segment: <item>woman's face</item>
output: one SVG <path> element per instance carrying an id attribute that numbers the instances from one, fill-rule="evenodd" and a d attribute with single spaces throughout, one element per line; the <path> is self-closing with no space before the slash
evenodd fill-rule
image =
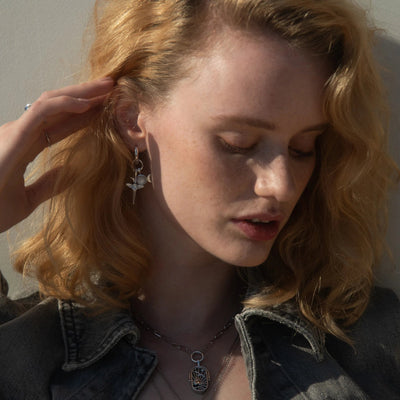
<path id="1" fill-rule="evenodd" d="M 153 181 L 153 189 L 149 185 L 138 193 L 142 215 L 151 239 L 157 243 L 169 242 L 170 248 L 201 253 L 207 253 L 227 263 L 239 266 L 255 266 L 265 261 L 278 234 L 288 220 L 311 176 L 315 165 L 315 140 L 327 126 L 322 110 L 323 87 L 328 75 L 328 67 L 318 58 L 309 55 L 306 51 L 293 48 L 284 40 L 273 35 L 255 36 L 237 31 L 226 30 L 218 35 L 218 40 L 205 57 L 191 60 L 192 67 L 190 76 L 182 80 L 172 89 L 166 102 L 151 109 L 145 109 L 139 114 L 138 125 L 145 134 Z"/>

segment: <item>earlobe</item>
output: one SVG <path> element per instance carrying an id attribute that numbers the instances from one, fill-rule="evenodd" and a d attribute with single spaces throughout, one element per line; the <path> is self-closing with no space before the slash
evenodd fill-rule
<path id="1" fill-rule="evenodd" d="M 141 117 L 141 113 L 136 105 L 130 104 L 122 104 L 117 107 L 116 111 L 116 115 L 118 124 L 118 129 L 121 136 L 127 145 L 129 149 L 133 150 L 136 146 L 140 152 L 145 151 L 146 149 L 146 133 L 144 129 L 143 119 Z"/>

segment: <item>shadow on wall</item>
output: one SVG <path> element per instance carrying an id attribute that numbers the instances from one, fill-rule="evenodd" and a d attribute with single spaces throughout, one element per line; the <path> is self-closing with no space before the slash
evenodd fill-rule
<path id="1" fill-rule="evenodd" d="M 390 150 L 392 151 L 392 155 L 399 164 L 400 162 L 400 110 L 400 43 L 388 37 L 381 37 L 378 41 L 375 54 L 383 69 L 382 73 L 385 85 L 388 90 L 390 104 L 392 112 L 391 115 L 391 121 Z"/>
<path id="2" fill-rule="evenodd" d="M 391 111 L 391 119 L 389 143 L 389 152 L 400 167 L 400 67 L 400 43 L 389 37 L 385 36 L 378 39 L 376 50 L 376 56 L 383 68 L 382 75 L 388 92 Z M 390 201 L 389 223 L 387 239 L 390 250 L 391 248 L 393 259 L 388 258 L 383 261 L 382 270 L 379 271 L 378 280 L 380 285 L 391 287 L 395 290 L 400 297 L 400 247 L 397 240 L 400 236 L 400 187 L 398 186 L 392 195 Z"/>

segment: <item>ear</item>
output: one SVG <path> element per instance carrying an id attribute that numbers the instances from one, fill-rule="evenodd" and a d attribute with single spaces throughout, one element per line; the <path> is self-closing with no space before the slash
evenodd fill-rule
<path id="1" fill-rule="evenodd" d="M 120 101 L 116 108 L 116 116 L 118 124 L 119 133 L 127 145 L 129 149 L 133 150 L 136 146 L 141 153 L 147 149 L 146 138 L 147 134 L 145 129 L 145 125 L 143 120 L 143 116 L 139 105 L 132 102 L 126 102 Z"/>

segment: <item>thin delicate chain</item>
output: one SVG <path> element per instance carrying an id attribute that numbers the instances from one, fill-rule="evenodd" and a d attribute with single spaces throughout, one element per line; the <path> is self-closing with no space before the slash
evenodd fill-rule
<path id="1" fill-rule="evenodd" d="M 189 380 L 192 390 L 199 394 L 204 393 L 209 388 L 209 384 L 211 380 L 210 372 L 205 365 L 201 365 L 201 363 L 204 359 L 204 355 L 209 349 L 233 324 L 234 316 L 232 316 L 222 329 L 218 331 L 204 347 L 201 351 L 197 350 L 193 350 L 187 346 L 177 343 L 167 336 L 156 330 L 143 320 L 136 318 L 136 322 L 141 325 L 143 329 L 162 341 L 179 351 L 184 352 L 190 356 L 191 361 L 196 364 L 194 365 L 189 372 Z M 224 360 L 223 365 L 217 376 L 224 370 L 224 365 L 231 361 L 232 350 L 229 354 L 228 360 Z M 169 383 L 161 373 L 160 374 L 163 378 L 169 387 L 174 391 Z"/>
<path id="2" fill-rule="evenodd" d="M 151 327 L 151 326 L 142 319 L 134 318 L 146 331 L 151 333 L 154 336 L 173 347 L 178 350 L 186 353 L 190 355 L 195 351 L 185 345 L 179 344 L 175 342 L 170 338 Z M 234 319 L 234 315 L 224 326 L 221 330 L 217 332 L 213 338 L 207 343 L 201 351 L 204 355 L 215 342 L 217 340 L 233 325 Z"/>

